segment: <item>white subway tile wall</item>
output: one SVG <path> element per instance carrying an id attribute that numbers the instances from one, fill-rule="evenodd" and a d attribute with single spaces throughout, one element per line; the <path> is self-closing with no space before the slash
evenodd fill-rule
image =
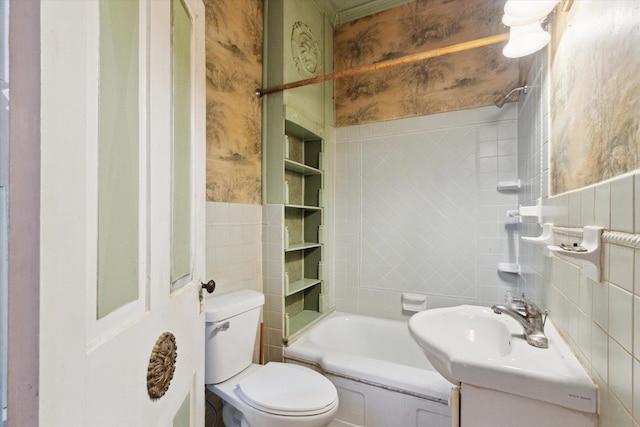
<path id="1" fill-rule="evenodd" d="M 551 310 L 550 317 L 559 328 L 600 388 L 600 427 L 640 427 L 640 261 L 640 249 L 626 245 L 608 243 L 604 245 L 602 282 L 595 282 L 585 277 L 577 262 L 560 257 L 546 258 L 539 247 L 520 241 L 520 262 L 525 268 L 519 279 L 519 290 Z M 544 217 L 542 221 L 565 227 L 601 226 L 608 230 L 632 233 L 640 231 L 640 172 L 631 173 L 578 190 L 549 198 L 549 146 L 548 123 L 549 119 L 547 59 L 546 50 L 536 55 L 527 82 L 534 90 L 518 102 L 518 176 L 526 184 L 519 194 L 519 204 L 530 205 L 542 197 Z M 520 233 L 527 236 L 538 236 L 542 229 L 536 224 L 521 224 Z M 573 242 L 579 239 L 561 236 L 560 242 Z"/>
<path id="2" fill-rule="evenodd" d="M 261 239 L 262 217 L 262 206 L 256 205 L 206 202 L 206 278 L 215 280 L 217 285 L 216 293 L 224 293 L 239 289 L 251 289 L 262 291 L 262 246 Z"/>
<path id="3" fill-rule="evenodd" d="M 263 269 L 264 290 L 266 302 L 263 313 L 265 320 L 265 361 L 282 361 L 282 340 L 284 329 L 284 323 L 283 316 L 284 312 L 283 281 L 284 260 L 283 256 L 284 244 L 284 205 L 270 205 L 263 205 L 262 229 L 263 255 L 264 262 Z"/>
<path id="4" fill-rule="evenodd" d="M 502 302 L 507 290 L 516 290 L 516 275 L 497 272 L 499 262 L 517 263 L 517 218 L 508 218 L 506 212 L 517 208 L 517 192 L 497 192 L 498 181 L 514 181 L 517 176 L 517 126 L 515 104 L 508 104 L 502 109 L 492 107 L 336 129 L 334 206 L 335 232 L 335 305 L 341 311 L 391 318 L 405 318 L 412 314 L 401 311 L 401 293 L 412 292 L 428 295 L 428 308 L 466 303 L 487 304 Z"/>
<path id="5" fill-rule="evenodd" d="M 216 283 L 215 295 L 242 289 L 251 289 L 263 292 L 262 263 L 262 205 L 256 205 L 210 202 L 206 202 L 206 280 L 214 279 Z M 254 361 L 258 361 L 259 349 L 256 344 L 254 356 Z M 211 296 L 205 292 L 205 298 Z"/>

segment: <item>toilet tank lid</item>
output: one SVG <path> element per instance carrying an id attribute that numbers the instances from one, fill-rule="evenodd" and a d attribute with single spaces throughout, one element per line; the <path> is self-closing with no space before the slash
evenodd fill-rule
<path id="1" fill-rule="evenodd" d="M 245 290 L 236 291 L 205 299 L 205 322 L 217 322 L 253 309 L 261 307 L 265 301 L 264 295 L 257 291 L 245 289 Z"/>

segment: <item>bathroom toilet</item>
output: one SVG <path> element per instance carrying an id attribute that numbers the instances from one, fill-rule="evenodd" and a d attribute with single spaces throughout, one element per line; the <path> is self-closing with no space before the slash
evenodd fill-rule
<path id="1" fill-rule="evenodd" d="M 260 311 L 264 301 L 264 294 L 250 290 L 240 290 L 205 300 L 205 381 L 207 388 L 223 400 L 223 419 L 226 427 L 323 427 L 330 424 L 338 410 L 338 396 L 334 386 L 327 378 L 308 368 L 296 365 L 273 362 L 262 365 L 253 364 L 254 345 L 260 317 Z"/>

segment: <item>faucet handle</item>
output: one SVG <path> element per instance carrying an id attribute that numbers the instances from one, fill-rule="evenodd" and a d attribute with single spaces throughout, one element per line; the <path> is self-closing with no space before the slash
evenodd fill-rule
<path id="1" fill-rule="evenodd" d="M 511 301 L 511 305 L 516 307 L 523 308 L 524 308 L 527 302 L 527 300 L 523 297 L 513 297 Z"/>
<path id="2" fill-rule="evenodd" d="M 528 318 L 538 318 L 542 323 L 543 328 L 545 322 L 546 324 L 546 320 L 549 310 L 543 310 L 537 305 L 533 302 L 525 299 L 525 313 Z M 544 315 L 544 320 L 543 318 Z"/>
<path id="3" fill-rule="evenodd" d="M 510 291 L 508 291 L 505 298 L 505 302 L 507 305 L 515 310 L 520 312 L 524 314 L 526 310 L 526 301 L 524 294 L 520 297 L 516 296 Z"/>
<path id="4" fill-rule="evenodd" d="M 528 321 L 542 332 L 544 331 L 544 327 L 546 323 L 547 317 L 549 310 L 543 310 L 537 305 L 533 302 L 525 299 L 525 316 Z"/>
<path id="5" fill-rule="evenodd" d="M 527 303 L 524 298 L 520 298 L 516 297 L 511 300 L 511 307 L 512 307 L 518 310 L 524 310 Z"/>

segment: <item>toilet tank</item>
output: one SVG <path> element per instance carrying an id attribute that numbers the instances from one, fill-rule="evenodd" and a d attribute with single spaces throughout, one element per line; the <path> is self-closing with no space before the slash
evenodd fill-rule
<path id="1" fill-rule="evenodd" d="M 251 290 L 241 290 L 205 299 L 205 384 L 216 384 L 227 380 L 245 369 L 252 363 L 256 336 L 260 318 L 260 310 L 265 301 L 263 293 Z"/>

